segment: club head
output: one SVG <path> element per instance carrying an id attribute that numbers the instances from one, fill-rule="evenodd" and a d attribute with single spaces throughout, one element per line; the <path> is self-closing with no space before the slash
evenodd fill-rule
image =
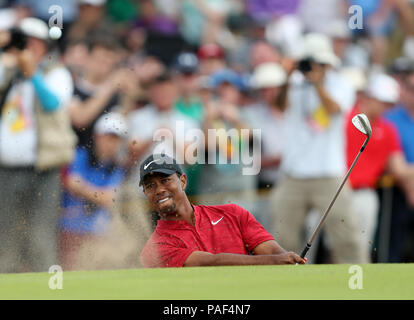
<path id="1" fill-rule="evenodd" d="M 361 113 L 356 115 L 352 118 L 352 122 L 355 127 L 369 138 L 371 137 L 372 133 L 372 129 L 369 121 L 367 116 L 365 114 Z"/>

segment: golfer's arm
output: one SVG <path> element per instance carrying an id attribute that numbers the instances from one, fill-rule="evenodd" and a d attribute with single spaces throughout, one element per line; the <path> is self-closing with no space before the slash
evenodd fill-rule
<path id="1" fill-rule="evenodd" d="M 275 240 L 268 240 L 270 241 L 265 241 L 256 246 L 253 250 L 253 254 L 256 255 L 260 255 L 279 254 L 286 253 L 286 251 L 281 247 L 278 244 Z"/>
<path id="2" fill-rule="evenodd" d="M 194 251 L 186 260 L 183 267 L 208 266 L 221 266 L 244 265 L 266 265 L 277 264 L 277 260 L 274 255 L 250 255 L 238 254 L 226 253 L 212 254 L 207 252 L 199 251 Z"/>

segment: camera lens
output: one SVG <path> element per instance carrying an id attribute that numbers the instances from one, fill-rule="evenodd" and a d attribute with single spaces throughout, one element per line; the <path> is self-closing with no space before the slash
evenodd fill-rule
<path id="1" fill-rule="evenodd" d="M 298 66 L 298 70 L 302 72 L 302 73 L 306 73 L 311 71 L 312 69 L 312 60 L 311 58 L 307 58 L 299 61 Z"/>

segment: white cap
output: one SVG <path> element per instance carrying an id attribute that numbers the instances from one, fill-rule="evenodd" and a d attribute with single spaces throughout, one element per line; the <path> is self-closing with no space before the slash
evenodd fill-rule
<path id="1" fill-rule="evenodd" d="M 309 33 L 303 37 L 302 42 L 302 47 L 297 54 L 295 58 L 300 59 L 310 57 L 318 63 L 324 64 L 328 64 L 334 67 L 338 67 L 341 62 L 339 58 L 335 55 L 331 39 L 327 36 L 323 34 L 317 33 Z"/>
<path id="2" fill-rule="evenodd" d="M 37 38 L 46 41 L 49 39 L 49 29 L 47 24 L 43 21 L 39 19 L 31 17 L 26 18 L 22 19 L 19 25 L 20 30 L 27 36 Z"/>
<path id="3" fill-rule="evenodd" d="M 251 86 L 256 89 L 265 88 L 278 87 L 283 85 L 286 83 L 287 79 L 286 71 L 284 70 L 282 66 L 277 63 L 263 63 L 256 67 L 251 78 Z"/>
<path id="4" fill-rule="evenodd" d="M 400 94 L 400 89 L 399 85 L 396 80 L 391 77 L 387 75 L 382 73 L 383 74 L 376 74 L 370 78 L 366 93 L 373 98 L 386 103 L 390 103 L 394 104 L 398 102 Z"/>
<path id="5" fill-rule="evenodd" d="M 126 137 L 128 128 L 124 116 L 119 113 L 112 112 L 103 115 L 99 118 L 94 127 L 94 133 L 99 134 L 113 134 L 117 135 L 121 137 Z"/>
<path id="6" fill-rule="evenodd" d="M 106 1 L 107 0 L 79 0 L 79 4 L 87 4 L 93 6 L 101 6 L 105 5 Z"/>

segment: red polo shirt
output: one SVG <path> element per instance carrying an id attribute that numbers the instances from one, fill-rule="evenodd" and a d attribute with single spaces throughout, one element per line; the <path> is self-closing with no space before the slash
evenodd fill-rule
<path id="1" fill-rule="evenodd" d="M 141 262 L 144 267 L 182 267 L 190 254 L 194 251 L 202 251 L 209 252 L 213 254 L 222 253 L 249 254 L 256 246 L 265 241 L 274 239 L 257 221 L 250 213 L 239 206 L 234 204 L 225 204 L 227 205 L 209 206 L 203 206 L 201 205 L 193 206 L 195 217 L 195 228 L 184 220 L 176 221 L 159 220 L 155 230 L 143 249 L 141 255 Z"/>
<path id="2" fill-rule="evenodd" d="M 384 118 L 380 117 L 374 121 L 371 121 L 372 135 L 368 144 L 354 168 L 349 178 L 351 184 L 354 189 L 363 188 L 375 188 L 377 181 L 386 169 L 387 164 L 391 155 L 396 152 L 402 152 L 399 137 L 397 131 L 392 123 Z M 347 142 L 346 155 L 348 168 L 350 167 L 364 141 L 366 136 L 357 130 L 352 124 L 352 117 L 359 113 L 357 105 L 350 113 L 346 125 L 346 136 Z"/>

